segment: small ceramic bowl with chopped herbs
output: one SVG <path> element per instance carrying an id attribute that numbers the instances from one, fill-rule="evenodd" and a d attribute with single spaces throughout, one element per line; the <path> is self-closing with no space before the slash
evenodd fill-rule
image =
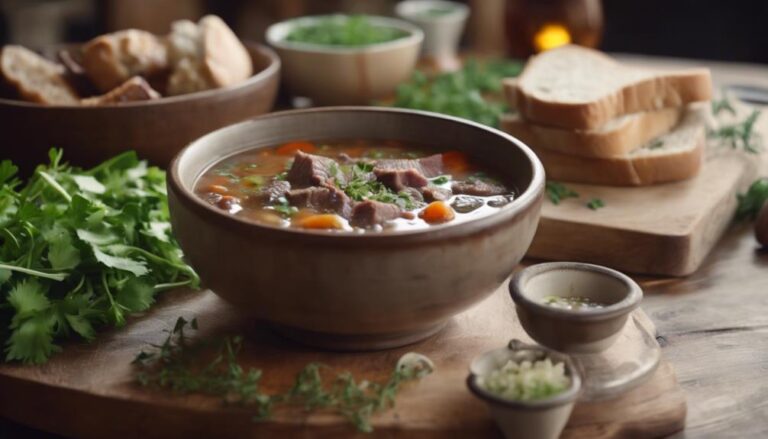
<path id="1" fill-rule="evenodd" d="M 559 437 L 568 420 L 581 389 L 581 377 L 571 359 L 566 355 L 537 346 L 525 344 L 518 340 L 512 340 L 507 347 L 486 352 L 472 361 L 467 382 L 469 389 L 473 394 L 487 403 L 492 416 L 507 439 L 553 439 Z"/>
<path id="2" fill-rule="evenodd" d="M 310 98 L 315 105 L 340 105 L 369 104 L 374 100 L 392 97 L 399 83 L 408 79 L 415 67 L 423 39 L 423 33 L 420 28 L 403 20 L 375 16 L 357 15 L 338 15 L 308 16 L 280 22 L 269 27 L 266 33 L 266 39 L 279 55 L 283 66 L 282 78 L 292 95 Z"/>
<path id="3" fill-rule="evenodd" d="M 629 277 L 617 271 L 597 265 L 572 262 L 552 262 L 527 267 L 516 274 L 509 283 L 510 293 L 515 304 L 519 320 L 526 332 L 537 342 L 551 349 L 572 354 L 593 353 L 604 351 L 614 343 L 624 327 L 630 312 L 639 306 L 643 296 L 641 288 Z"/>

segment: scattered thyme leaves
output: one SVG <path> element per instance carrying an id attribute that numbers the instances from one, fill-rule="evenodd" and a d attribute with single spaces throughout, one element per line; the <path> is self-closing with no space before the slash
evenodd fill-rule
<path id="1" fill-rule="evenodd" d="M 727 146 L 733 149 L 742 149 L 747 152 L 753 154 L 758 154 L 762 149 L 761 143 L 762 139 L 755 129 L 755 124 L 761 113 L 761 110 L 754 110 L 742 121 L 733 123 L 721 124 L 718 128 L 710 130 L 708 134 L 709 138 L 717 140 L 720 145 Z"/>
<path id="2" fill-rule="evenodd" d="M 568 198 L 578 198 L 579 194 L 567 187 L 563 184 L 558 182 L 551 181 L 547 181 L 545 186 L 545 190 L 546 194 L 551 202 L 556 205 L 560 204 L 561 201 Z"/>
<path id="3" fill-rule="evenodd" d="M 768 200 L 768 178 L 760 178 L 751 184 L 746 193 L 737 195 L 738 203 L 735 217 L 736 221 L 755 220 L 762 207 Z"/>
<path id="4" fill-rule="evenodd" d="M 51 149 L 48 166 L 41 165 L 24 185 L 16 178 L 17 168 L 9 161 L 0 162 L 0 323 L 0 342 L 4 348 L 5 360 L 29 363 L 43 363 L 60 348 L 57 341 L 73 337 L 91 341 L 100 326 L 121 326 L 129 314 L 146 310 L 151 306 L 157 293 L 171 287 L 198 287 L 198 276 L 183 260 L 181 252 L 170 232 L 164 172 L 139 160 L 133 152 L 121 154 L 89 170 L 82 170 L 62 163 L 62 150 Z"/>
<path id="5" fill-rule="evenodd" d="M 587 207 L 592 210 L 597 210 L 606 206 L 603 200 L 598 198 L 591 198 L 586 204 Z"/>
<path id="6" fill-rule="evenodd" d="M 712 110 L 713 115 L 718 116 L 721 112 L 725 111 L 729 113 L 734 116 L 736 116 L 736 111 L 727 97 L 723 97 L 722 99 L 717 100 L 713 100 L 711 104 Z"/>
<path id="7" fill-rule="evenodd" d="M 321 363 L 308 363 L 296 376 L 294 383 L 285 393 L 268 395 L 261 390 L 262 371 L 254 368 L 245 369 L 238 363 L 238 355 L 243 348 L 242 337 L 232 336 L 214 340 L 192 342 L 185 331 L 189 327 L 196 329 L 196 319 L 190 322 L 180 317 L 161 345 L 152 345 L 152 351 L 141 351 L 132 362 L 137 369 L 135 377 L 140 385 L 169 389 L 180 394 L 199 393 L 221 397 L 225 403 L 255 408 L 254 420 L 268 420 L 277 406 L 301 407 L 306 411 L 325 410 L 341 415 L 362 432 L 369 432 L 373 430 L 370 420 L 371 414 L 394 407 L 397 391 L 404 382 L 419 379 L 431 373 L 434 367 L 429 359 L 420 354 L 408 353 L 401 357 L 387 381 L 381 383 L 358 381 L 348 372 L 339 373 L 328 385 L 323 378 L 330 369 Z M 214 353 L 211 360 L 201 361 L 212 348 Z"/>

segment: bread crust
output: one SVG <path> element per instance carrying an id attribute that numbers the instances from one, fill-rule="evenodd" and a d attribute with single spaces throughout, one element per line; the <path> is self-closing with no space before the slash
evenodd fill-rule
<path id="1" fill-rule="evenodd" d="M 144 101 L 149 100 L 158 99 L 162 96 L 156 91 L 140 76 L 135 76 L 109 92 L 103 95 L 88 98 L 81 101 L 83 105 L 97 106 L 99 105 L 118 104 L 127 102 Z"/>
<path id="2" fill-rule="evenodd" d="M 7 83 L 12 86 L 23 100 L 40 104 L 55 105 L 74 105 L 78 104 L 79 97 L 64 77 L 64 68 L 23 47 L 15 45 L 4 46 L 0 55 L 0 74 Z"/>
<path id="3" fill-rule="evenodd" d="M 85 44 L 82 50 L 82 57 L 81 64 L 92 83 L 104 94 L 135 76 L 149 77 L 160 74 L 168 68 L 167 52 L 164 42 L 156 36 L 148 32 L 134 29 L 129 29 L 97 37 Z"/>
<path id="4" fill-rule="evenodd" d="M 630 81 L 593 101 L 576 103 L 561 102 L 551 99 L 541 99 L 525 86 L 527 75 L 537 74 L 534 68 L 537 58 L 534 57 L 517 80 L 504 80 L 504 88 L 507 99 L 526 119 L 541 124 L 571 129 L 595 129 L 617 117 L 638 112 L 658 110 L 662 108 L 677 107 L 694 102 L 710 100 L 712 95 L 712 84 L 709 70 L 704 68 L 688 69 L 680 71 L 655 71 L 649 76 Z M 622 69 L 621 65 L 600 52 L 584 48 L 575 48 L 570 46 L 548 52 L 546 56 L 556 56 L 557 51 L 580 51 L 585 56 L 594 57 L 596 61 L 612 68 Z M 635 71 L 627 66 L 627 71 Z"/>
<path id="5" fill-rule="evenodd" d="M 506 115 L 502 117 L 500 128 L 504 131 L 516 137 L 527 144 L 561 153 L 585 157 L 606 158 L 623 156 L 641 147 L 648 142 L 672 129 L 680 121 L 683 110 L 679 108 L 666 108 L 661 110 L 639 113 L 630 117 L 624 122 L 613 127 L 605 126 L 598 130 L 569 130 L 541 125 L 530 122 L 517 115 Z"/>
<path id="6" fill-rule="evenodd" d="M 643 155 L 608 158 L 589 158 L 565 154 L 545 148 L 532 147 L 544 166 L 548 178 L 558 181 L 611 186 L 640 186 L 685 180 L 697 175 L 702 165 L 706 140 L 705 130 L 702 125 L 691 140 L 692 148 L 671 152 L 667 154 Z"/>

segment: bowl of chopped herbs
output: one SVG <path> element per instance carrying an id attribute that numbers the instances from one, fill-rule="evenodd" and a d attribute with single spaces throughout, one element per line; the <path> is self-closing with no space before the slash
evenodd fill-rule
<path id="1" fill-rule="evenodd" d="M 266 31 L 266 39 L 277 51 L 283 63 L 283 78 L 292 95 L 311 98 L 314 104 L 368 104 L 373 100 L 391 96 L 398 85 L 409 77 L 415 67 L 423 39 L 423 32 L 416 26 L 402 20 L 368 15 L 338 15 L 331 15 L 302 17 L 285 21 L 273 25 Z"/>

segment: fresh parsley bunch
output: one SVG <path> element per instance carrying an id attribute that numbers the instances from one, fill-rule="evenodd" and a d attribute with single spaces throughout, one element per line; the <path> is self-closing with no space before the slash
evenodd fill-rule
<path id="1" fill-rule="evenodd" d="M 62 150 L 49 151 L 50 165 L 38 167 L 25 185 L 16 177 L 17 168 L 8 160 L 0 162 L 0 341 L 4 347 L 5 359 L 41 364 L 60 349 L 56 341 L 76 335 L 88 341 L 95 337 L 95 328 L 104 325 L 121 326 L 127 314 L 145 310 L 152 304 L 158 291 L 181 286 L 198 287 L 199 280 L 194 271 L 183 261 L 181 252 L 170 233 L 164 172 L 139 160 L 133 152 L 125 153 L 86 171 L 62 163 Z"/>
<path id="2" fill-rule="evenodd" d="M 431 79 L 417 70 L 409 82 L 401 84 L 398 88 L 394 106 L 442 113 L 463 118 L 494 127 L 498 127 L 500 117 L 508 108 L 499 95 L 501 91 L 501 80 L 506 77 L 514 77 L 519 75 L 523 65 L 519 61 L 497 60 L 482 63 L 476 60 L 469 59 L 461 70 L 454 72 L 441 74 Z"/>

